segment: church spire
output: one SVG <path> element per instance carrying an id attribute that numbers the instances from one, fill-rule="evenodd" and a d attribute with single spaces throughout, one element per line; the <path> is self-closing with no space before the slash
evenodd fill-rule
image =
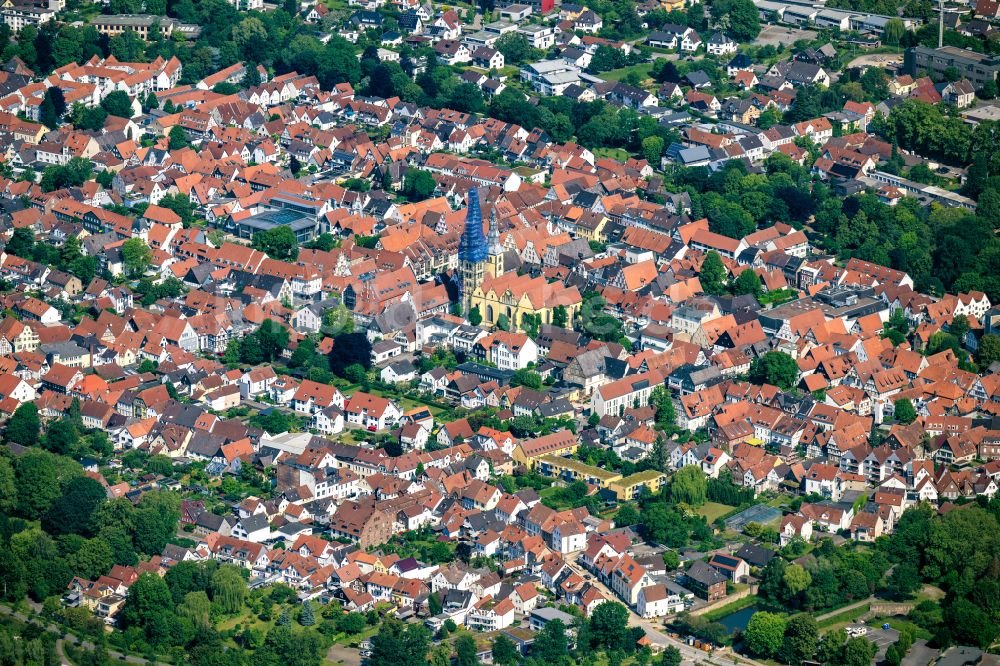
<path id="1" fill-rule="evenodd" d="M 475 187 L 468 192 L 468 206 L 465 227 L 459 249 L 459 259 L 464 262 L 475 263 L 483 262 L 487 256 L 487 244 L 483 233 L 482 216 L 478 191 Z"/>
<path id="2" fill-rule="evenodd" d="M 491 256 L 495 256 L 502 253 L 502 248 L 500 244 L 498 224 L 497 221 L 496 209 L 495 206 L 491 209 L 489 221 L 488 244 L 488 254 Z"/>

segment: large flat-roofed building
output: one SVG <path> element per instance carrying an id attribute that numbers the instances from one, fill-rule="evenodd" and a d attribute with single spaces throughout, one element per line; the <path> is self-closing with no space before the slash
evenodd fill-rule
<path id="1" fill-rule="evenodd" d="M 165 16 L 141 14 L 125 14 L 121 15 L 99 15 L 94 18 L 91 23 L 99 33 L 111 37 L 121 34 L 130 29 L 144 40 L 148 40 L 152 30 L 159 30 L 161 38 L 169 38 L 175 31 L 183 35 L 187 38 L 196 38 L 200 33 L 200 27 L 194 25 L 184 24 Z"/>
<path id="2" fill-rule="evenodd" d="M 916 46 L 906 50 L 904 57 L 904 71 L 913 76 L 920 76 L 929 71 L 935 79 L 943 79 L 948 68 L 953 67 L 957 69 L 961 77 L 970 80 L 978 91 L 987 82 L 996 80 L 1000 71 L 1000 56 L 989 56 L 969 50 L 948 46 L 937 49 L 921 46 Z"/>
<path id="3" fill-rule="evenodd" d="M 232 221 L 226 226 L 226 230 L 240 238 L 250 240 L 258 232 L 267 231 L 280 226 L 287 226 L 291 228 L 299 243 L 305 243 L 317 236 L 317 222 L 315 218 L 290 209 L 271 210 L 236 221 Z"/>

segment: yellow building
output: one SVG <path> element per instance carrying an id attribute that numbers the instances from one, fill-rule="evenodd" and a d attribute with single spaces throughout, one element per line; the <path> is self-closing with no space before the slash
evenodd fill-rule
<path id="1" fill-rule="evenodd" d="M 575 459 L 549 455 L 541 457 L 538 461 L 538 469 L 543 475 L 560 478 L 568 482 L 582 481 L 603 488 L 607 488 L 622 478 L 621 474 L 586 464 Z"/>
<path id="2" fill-rule="evenodd" d="M 616 493 L 618 501 L 627 501 L 632 500 L 642 494 L 654 494 L 660 491 L 667 478 L 667 474 L 654 470 L 645 470 L 617 480 L 610 484 L 609 488 Z"/>
<path id="3" fill-rule="evenodd" d="M 579 439 L 575 434 L 567 430 L 563 430 L 540 437 L 520 442 L 515 448 L 511 455 L 514 461 L 530 469 L 534 468 L 542 457 L 549 456 L 561 456 L 575 453 L 579 446 Z"/>
<path id="4" fill-rule="evenodd" d="M 542 277 L 532 277 L 528 275 L 515 275 L 509 273 L 496 277 L 487 277 L 473 290 L 471 298 L 471 307 L 477 307 L 484 325 L 496 326 L 501 316 L 506 317 L 512 330 L 522 330 L 523 319 L 525 315 L 538 316 L 541 324 L 552 324 L 555 309 L 560 306 L 564 307 L 567 313 L 567 325 L 571 324 L 581 307 L 581 297 L 576 287 L 568 287 L 559 282 L 549 283 Z"/>

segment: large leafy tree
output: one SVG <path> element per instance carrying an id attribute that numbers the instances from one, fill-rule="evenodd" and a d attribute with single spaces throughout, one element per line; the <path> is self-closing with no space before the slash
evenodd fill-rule
<path id="1" fill-rule="evenodd" d="M 425 200 L 431 197 L 436 189 L 437 185 L 433 177 L 428 171 L 412 168 L 406 171 L 402 192 L 410 201 L 417 202 Z"/>
<path id="2" fill-rule="evenodd" d="M 101 103 L 101 107 L 105 109 L 109 115 L 125 118 L 131 118 L 132 114 L 132 102 L 128 94 L 123 91 L 113 91 L 104 98 Z"/>
<path id="3" fill-rule="evenodd" d="M 128 238 L 122 245 L 121 250 L 124 272 L 131 277 L 138 277 L 145 271 L 152 259 L 152 253 L 149 247 L 143 239 L 138 237 Z"/>
<path id="4" fill-rule="evenodd" d="M 59 471 L 54 456 L 46 452 L 38 450 L 30 450 L 17 460 L 15 471 L 15 484 L 17 491 L 19 514 L 30 519 L 36 519 L 45 514 L 61 494 Z"/>
<path id="5" fill-rule="evenodd" d="M 140 575 L 130 587 L 126 601 L 122 611 L 122 620 L 126 626 L 144 627 L 155 622 L 165 613 L 170 613 L 174 606 L 173 601 L 166 583 L 162 578 L 155 574 L 147 572 Z"/>
<path id="6" fill-rule="evenodd" d="M 15 411 L 7 425 L 3 436 L 4 442 L 19 444 L 23 446 L 30 446 L 38 443 L 41 423 L 37 407 L 33 402 L 27 402 L 20 405 Z"/>
<path id="7" fill-rule="evenodd" d="M 255 233 L 252 242 L 253 247 L 264 252 L 274 259 L 285 261 L 294 261 L 298 255 L 298 242 L 293 230 L 288 225 L 280 225 L 273 228 Z"/>
<path id="8" fill-rule="evenodd" d="M 42 527 L 51 534 L 93 534 L 93 518 L 95 513 L 108 498 L 102 485 L 91 477 L 81 476 L 71 480 L 62 496 L 56 500 L 43 518 Z"/>
<path id="9" fill-rule="evenodd" d="M 812 660 L 815 654 L 819 633 L 818 625 L 814 617 L 810 614 L 800 614 L 789 619 L 785 627 L 780 656 L 781 661 L 796 666 L 806 661 Z"/>
<path id="10" fill-rule="evenodd" d="M 426 666 L 426 656 L 430 647 L 430 639 L 428 630 L 422 625 L 405 625 L 394 618 L 384 621 L 378 633 L 371 638 L 372 645 L 369 663 L 373 666 Z"/>
<path id="11" fill-rule="evenodd" d="M 239 611 L 242 607 L 246 598 L 247 590 L 247 584 L 240 572 L 234 565 L 223 565 L 218 568 L 212 576 L 211 583 L 212 599 L 227 613 L 234 613 Z"/>
<path id="12" fill-rule="evenodd" d="M 756 383 L 774 385 L 786 390 L 791 388 L 797 383 L 799 375 L 799 369 L 795 359 L 783 352 L 771 351 L 754 360 L 751 365 L 750 380 Z"/>
<path id="13" fill-rule="evenodd" d="M 743 639 L 748 649 L 755 655 L 767 658 L 773 657 L 782 646 L 786 627 L 786 623 L 782 615 L 758 610 L 751 618 L 743 634 Z"/>
<path id="14" fill-rule="evenodd" d="M 673 475 L 670 485 L 670 496 L 673 501 L 685 503 L 695 507 L 705 503 L 707 490 L 707 481 L 704 472 L 697 465 L 688 465 L 679 470 Z"/>
<path id="15" fill-rule="evenodd" d="M 726 270 L 718 253 L 714 251 L 709 251 L 705 256 L 699 274 L 699 281 L 704 291 L 709 294 L 716 295 L 721 295 L 725 293 Z"/>

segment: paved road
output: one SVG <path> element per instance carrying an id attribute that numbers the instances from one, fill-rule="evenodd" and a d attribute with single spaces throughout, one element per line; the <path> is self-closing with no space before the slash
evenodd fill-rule
<path id="1" fill-rule="evenodd" d="M 870 597 L 851 604 L 834 610 L 816 617 L 817 622 L 821 622 L 831 617 L 841 614 L 870 603 L 874 602 L 874 597 Z"/>
<path id="2" fill-rule="evenodd" d="M 57 644 L 57 653 L 60 657 L 63 664 L 70 664 L 63 652 L 63 643 L 68 642 L 91 651 L 97 647 L 94 643 L 87 641 L 82 641 L 74 635 L 65 633 L 62 627 L 52 623 L 46 624 L 43 620 L 29 617 L 5 605 L 0 605 L 0 613 L 12 616 L 21 621 L 41 626 L 49 631 L 60 635 Z M 146 659 L 131 655 L 126 655 L 108 648 L 107 654 L 113 659 L 133 664 L 150 664 Z M 155 666 L 171 666 L 162 662 L 155 662 Z"/>
<path id="3" fill-rule="evenodd" d="M 628 625 L 635 627 L 641 627 L 652 642 L 663 647 L 672 646 L 680 651 L 683 665 L 704 663 L 716 666 L 732 666 L 732 652 L 725 657 L 717 653 L 708 653 L 688 645 L 664 632 L 662 623 L 658 620 L 644 619 L 637 615 L 630 607 L 626 606 L 629 614 Z M 567 565 L 580 575 L 586 578 L 609 599 L 618 599 L 616 595 L 606 586 L 576 561 L 576 555 L 571 555 L 566 558 Z M 741 655 L 739 659 L 740 663 L 752 666 L 765 666 Z"/>
<path id="4" fill-rule="evenodd" d="M 907 655 L 902 662 L 902 666 L 927 666 L 935 661 L 940 654 L 941 651 L 928 647 L 926 639 L 917 639 L 914 643 Z"/>

